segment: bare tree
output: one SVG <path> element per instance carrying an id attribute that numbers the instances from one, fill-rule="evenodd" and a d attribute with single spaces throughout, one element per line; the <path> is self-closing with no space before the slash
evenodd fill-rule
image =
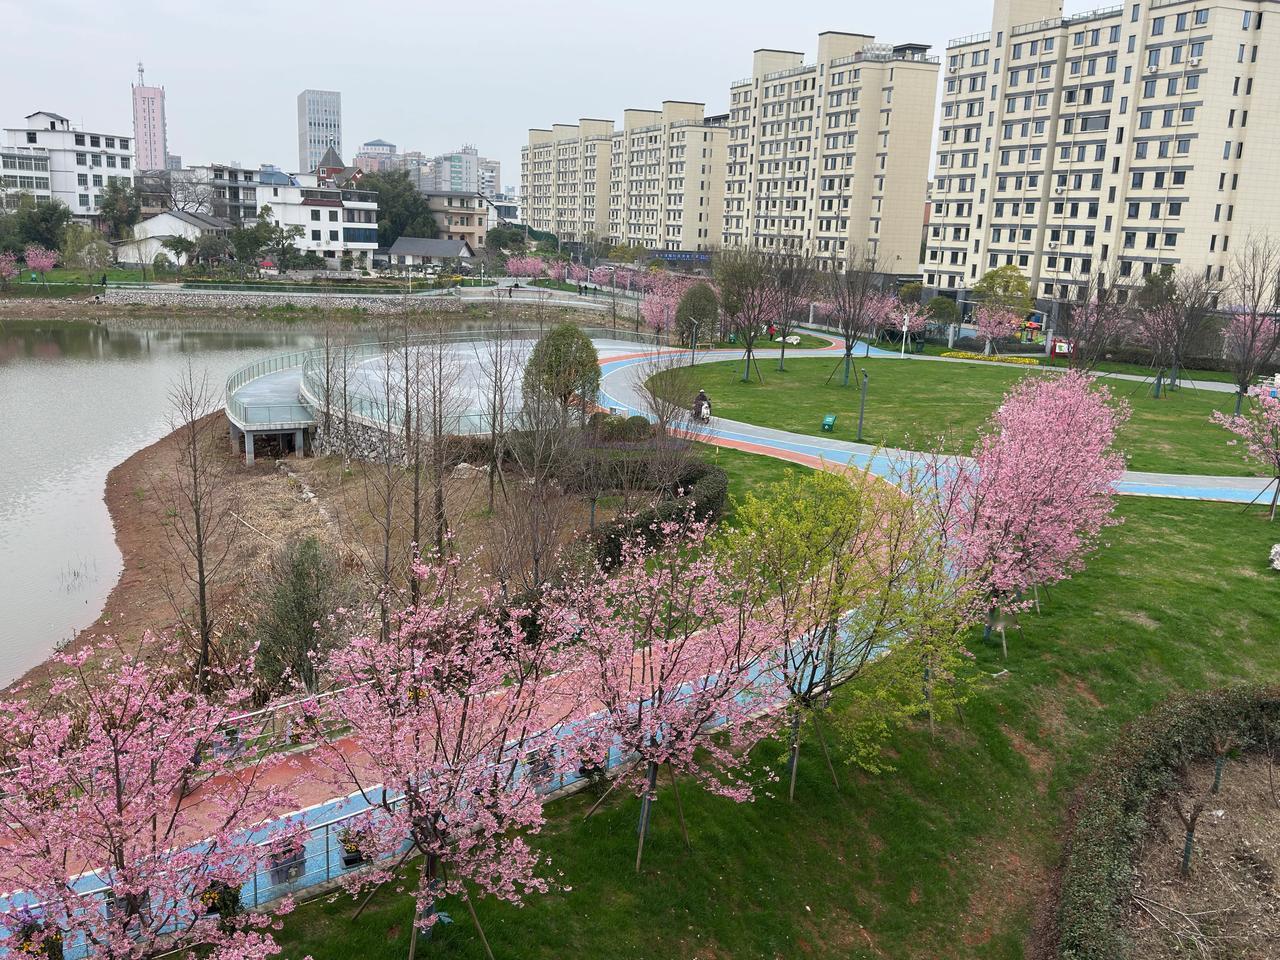
<path id="1" fill-rule="evenodd" d="M 772 258 L 772 271 L 776 287 L 777 315 L 774 325 L 781 338 L 778 367 L 779 372 L 784 371 L 787 340 L 808 317 L 809 306 L 813 302 L 818 286 L 819 275 L 816 263 L 812 257 L 802 252 L 779 254 Z"/>
<path id="2" fill-rule="evenodd" d="M 1066 317 L 1068 334 L 1073 342 L 1073 348 L 1069 358 L 1069 365 L 1072 369 L 1090 371 L 1124 340 L 1134 327 L 1134 311 L 1130 304 L 1121 301 L 1119 287 L 1114 284 L 1107 285 L 1102 272 L 1089 277 L 1081 290 L 1081 300 L 1068 306 Z"/>
<path id="3" fill-rule="evenodd" d="M 778 288 L 773 267 L 767 256 L 752 248 L 727 248 L 717 254 L 714 264 L 714 272 L 719 287 L 722 309 L 744 349 L 743 382 L 749 382 L 754 356 L 755 342 L 771 323 L 776 323 L 779 315 Z"/>
<path id="4" fill-rule="evenodd" d="M 224 582 L 224 569 L 236 536 L 234 488 L 227 482 L 227 460 L 222 451 L 223 436 L 220 416 L 220 394 L 205 372 L 197 373 L 189 361 L 169 390 L 170 425 L 175 437 L 174 483 L 158 487 L 157 499 L 164 509 L 166 540 L 179 575 L 176 584 L 164 577 L 161 581 L 184 637 L 197 648 L 196 685 L 203 692 L 208 692 L 217 620 L 213 590 Z"/>
<path id="5" fill-rule="evenodd" d="M 495 312 L 495 323 L 482 342 L 476 345 L 478 369 L 483 389 L 485 414 L 490 436 L 488 488 L 488 510 L 491 515 L 495 508 L 495 497 L 497 485 L 502 482 L 501 469 L 506 456 L 506 447 L 511 417 L 518 408 L 520 381 L 529 345 L 528 341 L 518 336 L 515 328 L 509 322 L 500 305 Z"/>
<path id="6" fill-rule="evenodd" d="M 1212 283 L 1201 273 L 1190 271 L 1176 274 L 1170 269 L 1149 276 L 1137 298 L 1138 310 L 1136 320 L 1137 335 L 1152 350 L 1152 361 L 1157 370 L 1157 383 L 1166 375 L 1169 388 L 1176 388 L 1181 370 L 1190 354 L 1202 340 L 1214 321 L 1213 301 L 1214 293 Z"/>
<path id="7" fill-rule="evenodd" d="M 853 366 L 853 352 L 860 338 L 866 337 L 868 354 L 870 347 L 870 335 L 879 322 L 879 313 L 883 298 L 884 276 L 874 252 L 869 249 L 864 256 L 851 258 L 845 264 L 833 253 L 823 286 L 823 294 L 830 305 L 833 318 L 844 342 L 842 384 L 848 387 Z"/>
<path id="8" fill-rule="evenodd" d="M 1267 235 L 1249 237 L 1244 243 L 1238 245 L 1229 265 L 1229 277 L 1226 293 L 1228 301 L 1225 309 L 1231 313 L 1224 336 L 1224 353 L 1231 366 L 1237 388 L 1235 413 L 1240 414 L 1245 396 L 1256 379 L 1272 361 L 1280 347 L 1280 246 Z"/>
<path id="9" fill-rule="evenodd" d="M 517 593 L 540 589 L 550 576 L 553 559 L 570 528 L 575 497 L 566 491 L 564 481 L 576 467 L 583 438 L 576 410 L 543 393 L 535 392 L 524 395 L 523 405 L 509 437 L 509 448 L 519 478 L 515 482 L 503 484 L 500 514 L 494 527 L 501 541 L 488 553 L 491 572 L 506 591 Z"/>
<path id="10" fill-rule="evenodd" d="M 446 337 L 442 317 L 432 310 L 427 323 L 428 334 L 416 349 L 417 386 L 412 394 L 418 442 L 425 438 L 429 455 L 426 464 L 433 499 L 431 514 L 436 550 L 444 552 L 448 533 L 445 493 L 446 448 L 449 440 L 459 434 L 462 417 L 467 411 L 466 390 L 463 383 L 466 371 L 456 348 Z M 415 468 L 414 528 L 415 544 L 420 531 L 419 484 L 417 478 L 420 471 Z"/>

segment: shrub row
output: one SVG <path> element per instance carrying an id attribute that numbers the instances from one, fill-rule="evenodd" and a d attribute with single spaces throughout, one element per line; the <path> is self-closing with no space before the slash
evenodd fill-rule
<path id="1" fill-rule="evenodd" d="M 696 519 L 714 522 L 722 516 L 728 501 L 728 475 L 722 468 L 701 460 L 694 460 L 683 466 L 673 483 L 663 492 L 663 498 L 652 508 L 630 516 L 619 518 L 597 529 L 591 537 L 597 561 L 608 570 L 620 561 L 622 544 L 628 539 L 637 536 L 654 543 L 658 537 L 658 528 L 662 523 L 680 518 L 688 510 Z"/>
<path id="2" fill-rule="evenodd" d="M 1073 808 L 1060 881 L 1056 917 L 1056 956 L 1062 960 L 1123 960 L 1132 956 L 1126 921 L 1132 884 L 1133 862 L 1145 834 L 1152 806 L 1172 785 L 1179 771 L 1187 762 L 1212 756 L 1215 739 L 1233 738 L 1242 747 L 1264 743 L 1264 727 L 1280 720 L 1280 686 L 1245 685 L 1195 693 L 1168 700 L 1123 728 L 1082 787 Z"/>
<path id="3" fill-rule="evenodd" d="M 943 357 L 999 363 L 1022 365 L 1040 365 L 1040 359 L 1032 357 L 995 354 L 988 355 L 965 351 L 947 351 L 942 354 Z"/>

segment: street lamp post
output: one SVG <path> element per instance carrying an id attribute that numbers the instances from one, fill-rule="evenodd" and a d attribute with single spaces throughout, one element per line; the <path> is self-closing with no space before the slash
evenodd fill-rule
<path id="1" fill-rule="evenodd" d="M 689 365 L 693 367 L 695 360 L 697 337 L 699 322 L 697 319 L 691 319 L 692 327 L 690 360 Z"/>
<path id="2" fill-rule="evenodd" d="M 904 312 L 903 318 L 902 335 L 902 340 L 900 357 L 905 358 L 905 349 L 909 327 L 909 316 Z"/>

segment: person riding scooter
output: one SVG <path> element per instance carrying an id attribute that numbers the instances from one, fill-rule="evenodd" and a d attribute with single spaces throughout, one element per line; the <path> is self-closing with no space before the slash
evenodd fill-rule
<path id="1" fill-rule="evenodd" d="M 700 390 L 693 403 L 692 411 L 695 419 L 704 424 L 710 423 L 711 417 L 711 404 L 708 396 L 704 390 Z"/>

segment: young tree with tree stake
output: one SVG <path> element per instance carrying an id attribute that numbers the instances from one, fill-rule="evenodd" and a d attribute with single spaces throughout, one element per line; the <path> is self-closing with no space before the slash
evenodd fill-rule
<path id="1" fill-rule="evenodd" d="M 1116 284 L 1108 286 L 1100 274 L 1091 279 L 1084 289 L 1082 301 L 1070 304 L 1066 313 L 1068 332 L 1074 345 L 1068 361 L 1070 369 L 1087 373 L 1095 369 L 1099 363 L 1106 358 L 1108 352 L 1121 344 L 1134 328 L 1134 312 L 1130 304 L 1121 302 Z"/>
<path id="2" fill-rule="evenodd" d="M 943 486 L 941 501 L 948 505 L 945 531 L 953 548 L 955 568 L 982 580 L 988 601 L 989 630 L 999 613 L 1014 613 L 1030 605 L 1033 590 L 1062 580 L 1083 566 L 1083 556 L 1094 547 L 1102 530 L 1114 524 L 1115 484 L 1124 473 L 1124 456 L 1111 448 L 1118 430 L 1128 417 L 1127 405 L 1113 399 L 1087 375 L 1074 371 L 1052 379 L 1032 375 L 1019 382 L 1006 396 L 974 448 L 972 463 L 955 464 Z"/>
<path id="3" fill-rule="evenodd" d="M 332 654 L 326 671 L 345 694 L 308 705 L 317 729 L 341 728 L 349 732 L 340 740 L 318 739 L 315 752 L 337 788 L 356 791 L 371 810 L 348 827 L 372 868 L 345 878 L 352 893 L 368 891 L 394 879 L 407 856 L 402 851 L 407 837 L 411 853 L 421 856 L 409 957 L 413 958 L 420 933 L 428 936 L 439 919 L 438 901 L 452 895 L 464 899 L 483 941 L 484 937 L 470 900 L 473 894 L 518 903 L 529 893 L 546 891 L 545 862 L 526 839 L 542 827 L 543 813 L 535 773 L 556 768 L 555 752 L 538 735 L 576 715 L 581 702 L 572 682 L 553 676 L 566 665 L 558 651 L 568 642 L 567 623 L 543 617 L 537 634 L 526 634 L 521 626 L 530 611 L 509 607 L 496 589 L 479 585 L 481 577 L 458 561 L 427 557 L 414 566 L 421 583 L 418 604 L 396 614 L 391 630 L 383 635 L 378 611 L 369 611 L 369 628 Z"/>
<path id="4" fill-rule="evenodd" d="M 1239 415 L 1248 392 L 1264 369 L 1280 353 L 1280 245 L 1264 236 L 1248 238 L 1244 244 L 1238 245 L 1230 263 L 1226 297 L 1231 318 L 1224 333 L 1224 353 L 1231 366 L 1237 388 L 1235 414 Z"/>
<path id="5" fill-rule="evenodd" d="M 684 824 L 677 777 L 689 776 L 712 792 L 739 803 L 753 798 L 753 784 L 747 773 L 749 749 L 776 728 L 777 716 L 760 710 L 783 699 L 778 659 L 782 638 L 776 618 L 755 581 L 738 584 L 726 562 L 709 546 L 706 524 L 683 519 L 658 523 L 656 548 L 640 534 L 622 543 L 620 564 L 609 572 L 599 566 L 567 583 L 549 602 L 564 620 L 577 625 L 581 664 L 578 675 L 583 693 L 601 712 L 579 728 L 578 746 L 586 766 L 602 767 L 611 746 L 638 760 L 615 781 L 633 788 L 641 800 L 636 870 L 640 869 L 661 767 L 667 768 Z"/>
<path id="6" fill-rule="evenodd" d="M 1177 388 L 1180 373 L 1190 352 L 1213 323 L 1213 287 L 1201 272 L 1174 273 L 1170 268 L 1144 278 L 1144 286 L 1138 295 L 1135 331 L 1140 340 L 1152 351 L 1152 363 L 1157 369 L 1157 380 L 1166 377 L 1169 389 Z"/>
<path id="7" fill-rule="evenodd" d="M 66 669 L 45 696 L 29 688 L 0 703 L 0 753 L 6 772 L 0 800 L 0 886 L 29 896 L 28 923 L 6 923 L 0 944 L 11 956 L 50 955 L 55 947 L 87 950 L 87 955 L 112 960 L 143 960 L 165 954 L 177 945 L 196 946 L 212 960 L 260 960 L 278 953 L 270 932 L 271 918 L 239 911 L 239 889 L 251 881 L 260 862 L 297 844 L 297 828 L 281 823 L 271 843 L 258 847 L 253 831 L 263 820 L 296 806 L 284 792 L 266 786 L 276 760 L 241 765 L 226 744 L 237 714 L 247 709 L 251 675 L 246 669 L 219 673 L 217 702 L 192 689 L 176 662 L 180 651 L 149 636 L 132 651 L 107 647 L 54 658 Z M 287 899 L 273 911 L 279 915 L 292 909 Z"/>
<path id="8" fill-rule="evenodd" d="M 807 321 L 809 308 L 817 293 L 819 278 L 816 262 L 807 255 L 797 253 L 781 255 L 773 259 L 773 272 L 777 289 L 777 318 L 774 324 L 780 341 L 778 367 L 779 372 L 785 371 L 785 354 L 787 346 L 787 338 L 793 335 L 800 324 Z"/>
<path id="9" fill-rule="evenodd" d="M 24 260 L 28 269 L 40 275 L 42 282 L 47 289 L 47 273 L 55 267 L 58 261 L 58 253 L 38 245 L 29 245 L 24 252 Z"/>
<path id="10" fill-rule="evenodd" d="M 864 258 L 851 259 L 846 266 L 832 259 L 831 267 L 823 277 L 822 289 L 831 317 L 844 342 L 842 385 L 849 386 L 853 363 L 853 352 L 860 338 L 866 340 L 869 354 L 871 338 L 878 329 L 884 312 L 888 306 L 888 295 L 883 292 L 884 277 L 880 266 L 872 254 Z"/>
<path id="11" fill-rule="evenodd" d="M 773 267 L 765 255 L 753 248 L 730 248 L 717 253 L 714 263 L 714 272 L 719 292 L 722 310 L 744 350 L 742 382 L 749 382 L 751 368 L 754 361 L 754 345 L 770 324 L 775 324 L 779 318 L 779 289 Z"/>
<path id="12" fill-rule="evenodd" d="M 985 341 L 984 350 L 987 354 L 998 353 L 996 346 L 999 341 L 1015 335 L 1022 327 L 1023 319 L 1020 315 L 993 304 L 982 303 L 975 309 L 975 319 L 978 336 Z"/>
<path id="13" fill-rule="evenodd" d="M 1274 486 L 1269 509 L 1269 520 L 1275 520 L 1280 499 L 1280 400 L 1273 396 L 1269 388 L 1254 388 L 1251 392 L 1253 403 L 1251 409 L 1245 414 L 1226 415 L 1218 411 L 1213 411 L 1212 420 L 1237 435 L 1243 442 L 1249 457 L 1260 464 L 1270 473 L 1272 478 L 1267 487 Z"/>

